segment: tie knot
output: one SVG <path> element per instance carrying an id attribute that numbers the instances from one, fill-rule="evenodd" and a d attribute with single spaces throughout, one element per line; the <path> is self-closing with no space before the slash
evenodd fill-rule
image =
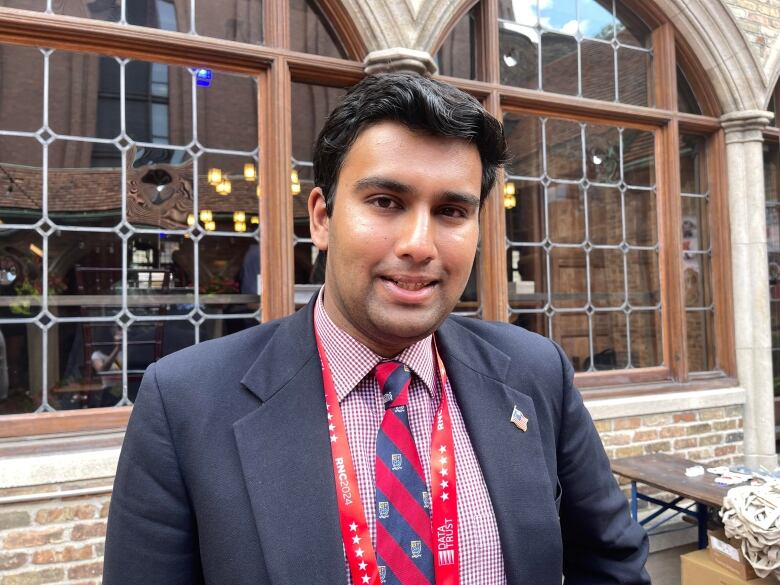
<path id="1" fill-rule="evenodd" d="M 408 403 L 408 391 L 411 375 L 409 368 L 399 361 L 385 361 L 378 364 L 375 369 L 375 375 L 380 387 L 385 408 L 404 406 Z"/>

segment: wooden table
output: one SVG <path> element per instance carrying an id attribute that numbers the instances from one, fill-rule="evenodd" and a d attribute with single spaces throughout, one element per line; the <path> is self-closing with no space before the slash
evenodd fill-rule
<path id="1" fill-rule="evenodd" d="M 709 507 L 720 509 L 724 497 L 732 486 L 722 486 L 715 483 L 715 475 L 707 473 L 698 477 L 686 477 L 685 472 L 686 468 L 701 464 L 684 458 L 659 453 L 650 455 L 644 455 L 613 460 L 611 466 L 613 472 L 631 480 L 631 516 L 644 526 L 668 510 L 696 518 L 698 526 L 698 548 L 707 548 L 707 520 Z M 638 491 L 637 483 L 655 487 L 678 496 L 669 503 Z M 639 522 L 638 515 L 638 500 L 648 501 L 661 508 Z M 677 505 L 684 499 L 694 500 L 694 504 L 687 509 Z M 670 519 L 668 518 L 652 526 L 656 527 Z"/>

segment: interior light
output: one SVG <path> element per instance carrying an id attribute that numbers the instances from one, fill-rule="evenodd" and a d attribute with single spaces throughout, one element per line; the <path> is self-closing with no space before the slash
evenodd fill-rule
<path id="1" fill-rule="evenodd" d="M 239 232 L 245 232 L 247 231 L 247 227 L 245 222 L 243 221 L 237 221 L 235 222 L 234 223 L 234 231 Z"/>
<path id="2" fill-rule="evenodd" d="M 195 218 L 194 214 L 191 213 L 187 215 L 187 225 L 191 227 L 192 226 L 195 224 Z"/>
<path id="3" fill-rule="evenodd" d="M 215 221 L 211 220 L 204 223 L 204 228 L 208 231 L 213 231 L 217 228 L 216 227 Z"/>
<path id="4" fill-rule="evenodd" d="M 299 195 L 301 191 L 301 187 L 299 183 L 292 183 L 291 186 L 291 191 L 293 195 Z"/>
<path id="5" fill-rule="evenodd" d="M 259 225 L 259 216 L 253 215 L 250 219 L 251 224 L 255 225 Z"/>
<path id="6" fill-rule="evenodd" d="M 222 170 L 218 168 L 211 168 L 208 172 L 208 183 L 213 186 L 217 186 L 221 182 L 223 177 L 222 174 Z"/>
<path id="7" fill-rule="evenodd" d="M 514 183 L 510 181 L 510 182 L 505 183 L 504 190 L 504 194 L 505 196 L 510 195 L 514 196 L 516 193 L 516 188 Z"/>
<path id="8" fill-rule="evenodd" d="M 246 216 L 244 211 L 234 211 L 233 216 L 233 221 L 236 222 L 245 222 L 246 220 Z"/>
<path id="9" fill-rule="evenodd" d="M 505 209 L 512 209 L 516 207 L 516 196 L 513 194 L 505 194 L 504 197 L 504 205 Z"/>
<path id="10" fill-rule="evenodd" d="M 210 222 L 213 220 L 213 215 L 211 210 L 205 209 L 200 211 L 199 217 L 201 222 L 205 224 L 205 223 Z"/>
<path id="11" fill-rule="evenodd" d="M 232 190 L 232 185 L 230 179 L 224 178 L 216 187 L 216 192 L 221 195 L 226 196 L 230 194 Z"/>
<path id="12" fill-rule="evenodd" d="M 252 163 L 245 163 L 244 168 L 244 176 L 245 180 L 251 182 L 255 181 L 256 177 L 256 166 Z"/>
<path id="13" fill-rule="evenodd" d="M 33 243 L 31 243 L 29 247 L 30 251 L 36 255 L 42 258 L 43 257 L 43 253 L 42 249 Z"/>
<path id="14" fill-rule="evenodd" d="M 256 188 L 256 194 L 259 199 L 261 196 L 261 189 L 259 183 Z"/>

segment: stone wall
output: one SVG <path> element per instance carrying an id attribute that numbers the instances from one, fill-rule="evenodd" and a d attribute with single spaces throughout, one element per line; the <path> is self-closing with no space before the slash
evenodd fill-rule
<path id="1" fill-rule="evenodd" d="M 758 55 L 762 60 L 766 58 L 772 45 L 780 34 L 780 0 L 724 0 L 724 4 L 730 9 L 735 16 L 740 27 L 755 49 Z"/>

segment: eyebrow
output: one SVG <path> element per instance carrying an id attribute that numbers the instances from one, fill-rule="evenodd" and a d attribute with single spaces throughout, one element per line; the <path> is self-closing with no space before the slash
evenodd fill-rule
<path id="1" fill-rule="evenodd" d="M 383 189 L 401 195 L 413 194 L 416 190 L 411 186 L 390 178 L 373 176 L 360 178 L 354 185 L 355 189 L 359 191 L 370 189 Z M 454 191 L 444 191 L 440 197 L 443 202 L 450 203 L 458 203 L 471 206 L 479 209 L 481 201 L 479 197 L 469 193 Z"/>

